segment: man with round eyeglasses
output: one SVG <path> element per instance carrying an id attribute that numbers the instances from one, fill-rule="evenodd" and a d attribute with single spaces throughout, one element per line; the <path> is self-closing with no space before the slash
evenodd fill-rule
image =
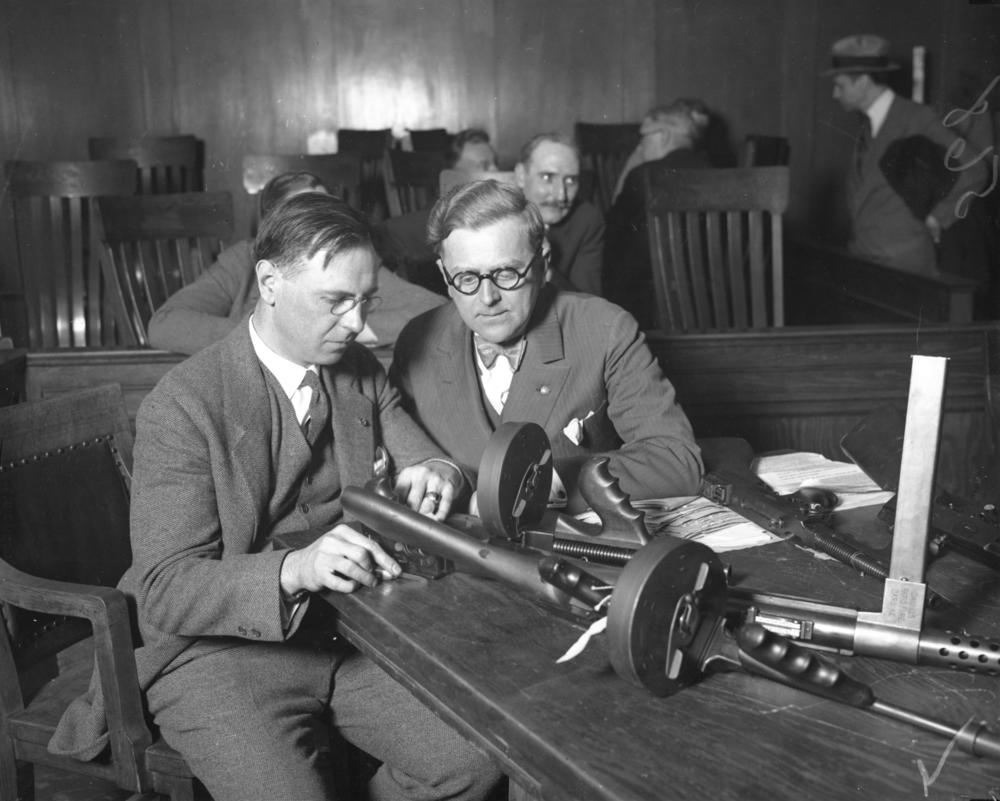
<path id="1" fill-rule="evenodd" d="M 580 466 L 588 457 L 604 453 L 623 490 L 635 499 L 697 494 L 703 467 L 690 425 L 630 313 L 598 297 L 560 290 L 548 281 L 548 246 L 541 212 L 518 188 L 492 181 L 480 181 L 457 187 L 434 204 L 428 226 L 428 240 L 439 256 L 439 268 L 453 302 L 411 319 L 397 342 L 390 377 L 403 391 L 405 406 L 444 451 L 473 477 L 491 433 L 504 421 L 535 422 L 544 428 L 552 445 L 556 478 L 550 503 L 576 513 L 587 506 L 576 488 Z"/>
<path id="2" fill-rule="evenodd" d="M 355 341 L 378 298 L 378 262 L 364 217 L 334 197 L 309 191 L 286 200 L 264 219 L 253 246 L 260 297 L 252 315 L 224 338 L 172 369 L 142 402 L 136 421 L 131 518 L 132 563 L 119 586 L 134 600 L 143 644 L 136 652 L 137 671 L 152 716 L 166 742 L 181 753 L 215 801 L 324 800 L 336 796 L 328 749 L 340 747 L 329 729 L 383 763 L 369 783 L 367 797 L 388 801 L 485 798 L 501 777 L 495 765 L 380 668 L 340 639 L 329 606 L 310 599 L 316 591 L 348 592 L 399 576 L 401 567 L 374 541 L 343 522 L 341 488 L 366 483 L 382 463 L 388 465 L 401 501 L 429 517 L 443 520 L 466 483 L 460 471 L 406 414 L 376 357 Z M 98 695 L 75 705 L 55 738 L 57 751 L 98 754 L 103 744 L 80 739 L 99 730 L 103 712 Z M 315 534 L 301 549 L 279 549 L 274 541 L 300 531 Z"/>

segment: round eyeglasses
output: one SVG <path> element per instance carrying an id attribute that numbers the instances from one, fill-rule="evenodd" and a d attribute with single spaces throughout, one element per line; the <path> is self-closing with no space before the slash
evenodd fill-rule
<path id="1" fill-rule="evenodd" d="M 332 315 L 337 316 L 341 316 L 348 313 L 358 305 L 363 316 L 367 315 L 380 305 L 382 299 L 378 296 L 353 296 L 347 295 L 331 301 L 329 301 L 329 310 Z"/>
<path id="2" fill-rule="evenodd" d="M 511 267 L 499 268 L 486 273 L 479 273 L 472 271 L 461 271 L 450 277 L 439 259 L 439 264 L 445 281 L 458 292 L 467 295 L 473 295 L 478 292 L 483 280 L 488 280 L 500 290 L 512 290 L 519 287 L 541 254 L 541 243 L 525 267 L 520 271 Z"/>

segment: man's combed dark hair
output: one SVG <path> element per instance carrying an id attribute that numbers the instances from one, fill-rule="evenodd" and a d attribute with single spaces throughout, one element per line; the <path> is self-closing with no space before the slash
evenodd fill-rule
<path id="1" fill-rule="evenodd" d="M 371 247 L 371 229 L 364 216 L 339 198 L 317 192 L 308 192 L 293 196 L 275 207 L 262 222 L 254 242 L 253 255 L 255 261 L 268 260 L 283 272 L 296 270 L 317 253 L 324 250 L 327 254 L 325 267 L 334 256 L 344 251 L 362 247 Z"/>
<path id="2" fill-rule="evenodd" d="M 324 192 L 329 192 L 320 178 L 313 174 L 305 171 L 289 171 L 275 176 L 268 181 L 261 190 L 259 198 L 260 216 L 264 217 L 279 203 L 286 199 L 289 195 L 306 190 L 314 190 Z"/>
<path id="3" fill-rule="evenodd" d="M 431 211 L 427 228 L 427 243 L 440 256 L 442 242 L 456 229 L 468 229 L 477 230 L 510 217 L 520 217 L 523 221 L 532 251 L 539 247 L 544 236 L 544 224 L 537 206 L 526 199 L 520 188 L 493 180 L 479 180 L 456 186 L 437 201 Z"/>

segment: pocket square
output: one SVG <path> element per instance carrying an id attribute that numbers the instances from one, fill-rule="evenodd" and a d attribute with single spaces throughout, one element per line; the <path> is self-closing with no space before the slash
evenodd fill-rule
<path id="1" fill-rule="evenodd" d="M 572 418 L 569 422 L 562 430 L 564 435 L 575 445 L 579 446 L 583 440 L 583 423 L 595 414 L 593 410 L 582 418 Z"/>

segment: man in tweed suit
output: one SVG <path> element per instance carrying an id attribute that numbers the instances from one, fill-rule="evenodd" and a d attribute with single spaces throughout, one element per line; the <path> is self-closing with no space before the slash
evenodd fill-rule
<path id="1" fill-rule="evenodd" d="M 382 671 L 319 624 L 329 625 L 330 609 L 309 594 L 321 590 L 347 592 L 399 574 L 399 565 L 371 540 L 341 522 L 340 488 L 368 480 L 383 447 L 396 471 L 396 490 L 410 507 L 441 520 L 464 485 L 463 476 L 405 413 L 376 358 L 354 341 L 376 300 L 378 264 L 363 217 L 330 195 L 306 192 L 279 206 L 262 224 L 254 245 L 260 300 L 248 322 L 170 371 L 144 401 L 137 415 L 131 524 L 133 561 L 122 586 L 135 598 L 143 643 L 136 660 L 150 710 L 166 741 L 182 753 L 215 800 L 329 799 L 334 794 L 322 762 L 326 726 L 383 762 L 369 786 L 371 799 L 476 799 L 484 797 L 499 778 L 495 766 Z M 312 545 L 292 552 L 273 548 L 274 537 L 313 528 L 319 535 Z"/>
<path id="2" fill-rule="evenodd" d="M 455 188 L 433 206 L 427 236 L 439 255 L 439 266 L 453 302 L 413 318 L 400 335 L 390 373 L 405 395 L 407 407 L 440 447 L 473 475 L 492 431 L 503 421 L 534 422 L 542 426 L 551 441 L 555 472 L 552 502 L 579 512 L 586 504 L 576 489 L 580 465 L 591 455 L 608 454 L 610 470 L 624 491 L 634 499 L 697 494 L 703 465 L 689 422 L 675 400 L 674 390 L 646 345 L 634 318 L 621 308 L 599 297 L 559 290 L 547 282 L 545 226 L 540 211 L 518 188 L 481 180 Z"/>
<path id="3" fill-rule="evenodd" d="M 898 69 L 899 65 L 890 59 L 888 43 L 880 37 L 872 35 L 854 35 L 840 40 L 833 45 L 832 68 L 824 72 L 833 78 L 833 96 L 845 110 L 862 113 L 862 125 L 847 178 L 847 202 L 851 228 L 849 248 L 856 255 L 916 273 L 933 274 L 940 269 L 936 248 L 943 231 L 951 226 L 962 212 L 958 202 L 966 193 L 981 190 L 986 180 L 986 168 L 981 162 L 962 169 L 959 162 L 948 157 L 949 149 L 958 137 L 944 125 L 932 109 L 896 95 L 885 83 L 886 75 Z M 935 195 L 930 212 L 917 214 L 887 178 L 883 160 L 889 146 L 895 141 L 918 136 L 940 147 L 940 158 L 954 175 L 954 182 Z"/>

